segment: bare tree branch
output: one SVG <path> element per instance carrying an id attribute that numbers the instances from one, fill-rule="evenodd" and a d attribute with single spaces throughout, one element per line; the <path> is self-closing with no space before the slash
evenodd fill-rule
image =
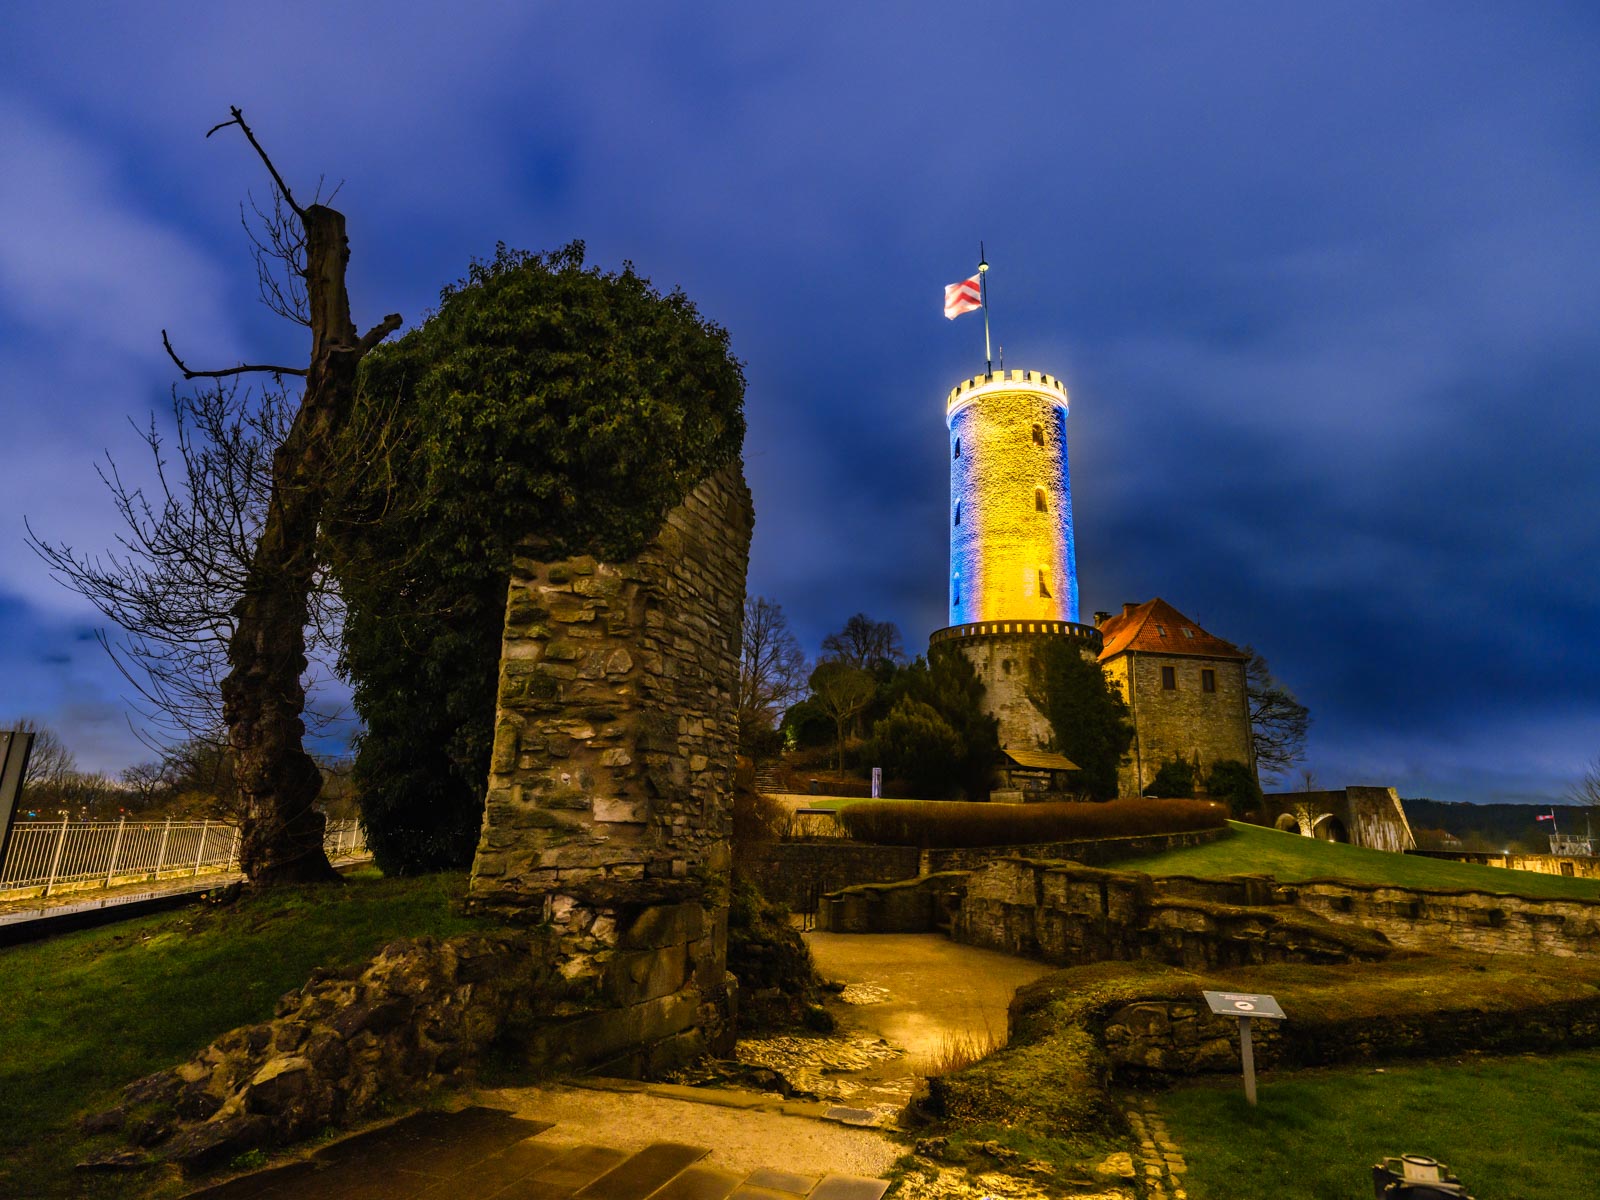
<path id="1" fill-rule="evenodd" d="M 230 106 L 231 120 L 213 126 L 206 134 L 207 139 L 221 129 L 237 124 L 255 149 L 271 175 L 279 191 L 290 208 L 303 220 L 306 213 L 295 202 L 287 185 L 243 118 L 241 109 L 237 106 Z"/>
<path id="2" fill-rule="evenodd" d="M 167 332 L 164 328 L 162 334 L 163 345 L 171 359 L 183 374 L 186 380 L 198 378 L 225 378 L 245 373 L 256 372 L 270 373 L 278 376 L 289 375 L 305 377 L 308 373 L 306 369 L 271 365 L 242 365 L 228 369 L 213 371 L 198 371 L 190 369 L 177 355 L 170 342 Z"/>
<path id="3" fill-rule="evenodd" d="M 358 344 L 359 351 L 363 356 L 386 338 L 403 324 L 403 317 L 399 314 L 388 314 L 375 326 L 362 336 Z"/>

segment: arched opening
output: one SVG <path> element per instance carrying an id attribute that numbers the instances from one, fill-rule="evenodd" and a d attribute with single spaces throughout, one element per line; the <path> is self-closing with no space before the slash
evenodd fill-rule
<path id="1" fill-rule="evenodd" d="M 1313 828 L 1313 836 L 1325 841 L 1347 843 L 1350 839 L 1345 825 L 1335 816 L 1331 814 L 1325 814 L 1318 819 Z"/>
<path id="2" fill-rule="evenodd" d="M 1048 500 L 1045 492 L 1043 488 L 1036 488 L 1035 495 L 1035 507 L 1037 512 L 1048 512 Z"/>
<path id="3" fill-rule="evenodd" d="M 1299 833 L 1299 824 L 1295 816 L 1290 813 L 1283 813 L 1278 816 L 1274 824 L 1275 828 L 1280 831 Z"/>

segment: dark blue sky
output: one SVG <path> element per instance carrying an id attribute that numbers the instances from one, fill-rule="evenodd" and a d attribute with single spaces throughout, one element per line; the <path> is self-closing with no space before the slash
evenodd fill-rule
<path id="1" fill-rule="evenodd" d="M 89 633 L 95 620 L 22 546 L 22 518 L 83 548 L 107 545 L 117 527 L 91 465 L 104 450 L 138 461 L 128 420 L 161 405 L 174 378 L 158 340 L 167 325 L 191 360 L 303 359 L 299 333 L 258 308 L 237 203 L 267 183 L 239 137 L 201 138 L 237 102 L 297 187 L 342 179 L 358 325 L 397 309 L 415 322 L 473 255 L 587 239 L 592 262 L 632 261 L 663 288 L 681 284 L 730 333 L 749 371 L 747 467 L 759 511 L 750 587 L 783 603 L 809 650 L 856 609 L 898 622 L 913 649 L 944 621 L 948 488 L 942 398 L 982 364 L 978 318 L 942 319 L 942 287 L 971 271 L 979 238 L 989 246 L 995 331 L 1008 363 L 1060 374 L 1074 395 L 1069 429 L 1084 613 L 1159 594 L 1223 637 L 1254 643 L 1315 713 L 1310 762 L 1322 784 L 1381 783 L 1449 800 L 1555 796 L 1600 749 L 1599 539 L 1600 15 L 1590 6 L 1449 3 L 896 5 L 509 4 L 13 6 L 0 45 L 0 627 L 0 719 L 26 711 L 60 727 L 86 764 L 115 769 L 141 755 L 124 719 L 124 686 Z"/>

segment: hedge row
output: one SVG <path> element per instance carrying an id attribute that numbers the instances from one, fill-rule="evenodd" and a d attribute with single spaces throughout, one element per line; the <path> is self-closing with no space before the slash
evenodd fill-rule
<path id="1" fill-rule="evenodd" d="M 870 801 L 842 805 L 837 818 L 850 838 L 875 844 L 943 848 L 1021 845 L 1077 840 L 1185 832 L 1221 827 L 1227 819 L 1226 807 L 1215 802 L 1184 799 L 1127 799 L 1099 803 L 1083 802 L 1004 804 L 930 801 Z"/>

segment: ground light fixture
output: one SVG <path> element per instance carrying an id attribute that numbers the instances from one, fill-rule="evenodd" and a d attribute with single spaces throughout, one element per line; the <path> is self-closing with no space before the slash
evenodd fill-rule
<path id="1" fill-rule="evenodd" d="M 1473 1200 L 1459 1180 L 1446 1165 L 1428 1156 L 1413 1154 L 1405 1154 L 1398 1157 L 1388 1157 L 1372 1167 L 1375 1200 Z"/>

